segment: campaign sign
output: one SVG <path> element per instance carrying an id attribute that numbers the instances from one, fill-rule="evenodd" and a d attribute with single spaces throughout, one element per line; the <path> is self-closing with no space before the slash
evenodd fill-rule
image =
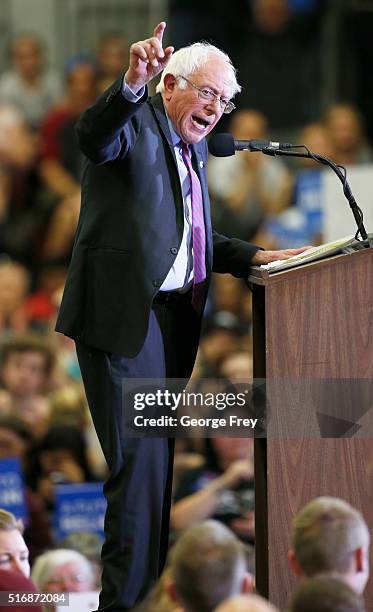
<path id="1" fill-rule="evenodd" d="M 22 467 L 20 460 L 16 458 L 9 458 L 0 460 L 0 507 L 14 514 L 17 519 L 22 519 L 25 524 L 27 524 L 28 515 L 25 497 Z"/>
<path id="2" fill-rule="evenodd" d="M 81 484 L 67 484 L 55 486 L 55 503 L 54 525 L 57 539 L 62 540 L 72 533 L 82 532 L 95 533 L 103 538 L 104 534 L 104 517 L 106 509 L 106 501 L 103 494 L 102 487 L 102 483 L 85 483 Z"/>

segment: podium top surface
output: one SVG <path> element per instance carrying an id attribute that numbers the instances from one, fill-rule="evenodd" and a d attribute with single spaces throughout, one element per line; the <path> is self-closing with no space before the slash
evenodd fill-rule
<path id="1" fill-rule="evenodd" d="M 248 278 L 248 282 L 254 285 L 266 286 L 280 282 L 285 282 L 294 278 L 317 272 L 323 268 L 350 264 L 352 261 L 357 262 L 359 258 L 373 257 L 373 248 L 369 248 L 351 253 L 344 253 L 324 258 L 283 270 L 276 272 L 269 273 L 269 271 L 258 266 L 251 267 Z"/>

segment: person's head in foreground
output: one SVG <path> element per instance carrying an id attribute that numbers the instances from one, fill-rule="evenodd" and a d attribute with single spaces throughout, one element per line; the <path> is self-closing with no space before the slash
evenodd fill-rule
<path id="1" fill-rule="evenodd" d="M 20 572 L 12 569 L 5 570 L 0 568 L 0 592 L 7 592 L 9 593 L 8 597 L 9 605 L 5 604 L 5 598 L 3 599 L 1 607 L 1 612 L 25 612 L 25 609 L 29 612 L 42 612 L 42 607 L 40 603 L 35 603 L 35 605 L 28 603 L 26 609 L 25 603 L 20 602 L 17 606 L 16 596 L 18 594 L 26 596 L 30 593 L 31 594 L 37 593 L 37 588 L 31 579 Z M 13 602 L 9 601 L 10 597 L 9 596 L 11 593 L 14 597 Z M 32 599 L 33 595 L 29 597 Z"/>
<path id="2" fill-rule="evenodd" d="M 23 537 L 23 526 L 21 521 L 17 520 L 13 514 L 3 509 L 0 509 L 0 570 L 12 570 L 23 574 L 27 579 L 30 575 L 29 554 L 28 548 Z"/>
<path id="3" fill-rule="evenodd" d="M 163 72 L 157 91 L 161 93 L 168 114 L 176 130 L 183 141 L 190 144 L 197 143 L 210 133 L 224 113 L 229 113 L 235 108 L 231 100 L 241 89 L 237 82 L 234 68 L 228 56 L 218 48 L 206 43 L 196 43 L 183 48 L 174 53 Z"/>
<path id="4" fill-rule="evenodd" d="M 229 597 L 250 591 L 253 579 L 246 569 L 245 551 L 243 545 L 229 529 L 217 521 L 208 520 L 186 531 L 175 544 L 171 552 L 170 569 L 171 580 L 169 587 L 171 597 L 175 600 L 179 601 L 185 612 L 210 612 L 221 602 Z"/>
<path id="5" fill-rule="evenodd" d="M 58 549 L 44 553 L 36 559 L 35 563 L 32 570 L 32 578 L 41 592 L 57 593 L 66 592 L 88 592 L 95 589 L 93 570 L 88 560 L 81 554 L 76 551 L 67 549 Z"/>
<path id="6" fill-rule="evenodd" d="M 343 500 L 331 497 L 319 497 L 307 504 L 295 517 L 293 521 L 292 548 L 289 552 L 289 562 L 296 577 L 311 577 L 317 574 L 332 572 L 338 574 L 353 589 L 358 593 L 362 593 L 364 589 L 369 576 L 369 553 L 370 535 L 365 521 L 361 514 L 349 504 Z"/>
<path id="7" fill-rule="evenodd" d="M 268 601 L 258 595 L 252 594 L 240 595 L 229 599 L 221 604 L 216 608 L 215 612 L 278 612 L 276 608 Z"/>
<path id="8" fill-rule="evenodd" d="M 340 577 L 329 575 L 321 575 L 308 579 L 301 583 L 293 595 L 290 612 L 365 612 L 365 607 L 363 597 L 346 584 Z"/>

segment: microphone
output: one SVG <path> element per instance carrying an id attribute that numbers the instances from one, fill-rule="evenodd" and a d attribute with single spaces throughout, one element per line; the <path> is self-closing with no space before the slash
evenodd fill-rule
<path id="1" fill-rule="evenodd" d="M 294 147 L 294 144 L 268 141 L 264 140 L 235 140 L 231 134 L 227 133 L 220 133 L 212 136 L 209 141 L 208 145 L 209 151 L 212 155 L 219 157 L 232 156 L 237 151 L 249 150 L 250 152 L 283 149 L 288 149 Z"/>

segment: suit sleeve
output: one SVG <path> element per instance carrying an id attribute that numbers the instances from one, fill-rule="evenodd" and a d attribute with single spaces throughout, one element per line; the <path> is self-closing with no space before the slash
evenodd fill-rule
<path id="1" fill-rule="evenodd" d="M 213 271 L 220 273 L 229 273 L 237 277 L 247 277 L 249 270 L 251 260 L 260 247 L 235 238 L 230 238 L 213 231 Z"/>
<path id="2" fill-rule="evenodd" d="M 148 98 L 147 88 L 142 98 L 137 102 L 131 102 L 124 97 L 122 91 L 123 77 L 121 77 L 100 96 L 93 105 L 82 114 L 76 126 L 76 133 L 81 150 L 90 160 L 97 164 L 102 164 L 115 159 L 124 157 L 135 146 L 141 123 L 141 114 L 140 110 Z"/>

